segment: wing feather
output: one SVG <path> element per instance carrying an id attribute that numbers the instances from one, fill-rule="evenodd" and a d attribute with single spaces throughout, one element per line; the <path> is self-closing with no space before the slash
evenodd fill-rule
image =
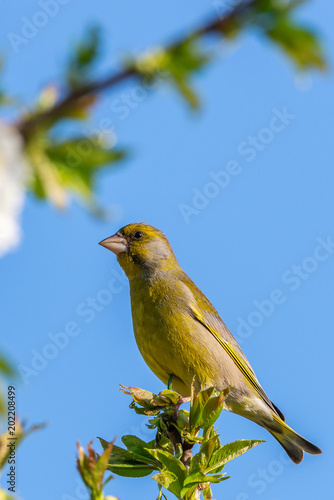
<path id="1" fill-rule="evenodd" d="M 254 390 L 258 395 L 275 413 L 277 412 L 273 404 L 269 399 L 257 379 L 255 374 L 248 361 L 237 342 L 213 306 L 205 296 L 186 275 L 187 279 L 184 283 L 192 294 L 193 302 L 190 307 L 192 316 L 208 330 L 234 362 Z M 199 297 L 197 301 L 195 297 Z"/>

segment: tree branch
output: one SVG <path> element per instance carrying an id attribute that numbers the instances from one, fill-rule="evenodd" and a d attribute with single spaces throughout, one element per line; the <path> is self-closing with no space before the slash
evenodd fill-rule
<path id="1" fill-rule="evenodd" d="M 135 68 L 126 68 L 103 79 L 94 81 L 75 90 L 71 91 L 57 102 L 54 106 L 40 113 L 33 115 L 22 120 L 16 125 L 18 130 L 22 135 L 26 141 L 35 130 L 69 111 L 73 108 L 78 106 L 81 100 L 99 93 L 120 83 L 133 77 L 140 77 L 140 71 Z M 256 4 L 258 0 L 252 0 L 243 2 L 223 16 L 212 20 L 203 26 L 184 37 L 171 44 L 166 46 L 165 51 L 172 51 L 183 45 L 187 40 L 198 39 L 208 34 L 216 32 L 223 34 L 228 34 L 235 25 L 242 15 L 243 16 Z"/>

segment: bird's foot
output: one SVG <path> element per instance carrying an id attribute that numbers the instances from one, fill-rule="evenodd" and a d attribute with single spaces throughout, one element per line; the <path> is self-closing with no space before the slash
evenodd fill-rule
<path id="1" fill-rule="evenodd" d="M 170 390 L 172 390 L 172 383 L 173 379 L 173 375 L 174 374 L 170 375 L 167 385 L 167 389 Z"/>

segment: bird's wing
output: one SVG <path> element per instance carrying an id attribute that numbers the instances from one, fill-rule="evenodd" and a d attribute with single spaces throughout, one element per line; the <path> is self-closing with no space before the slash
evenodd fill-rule
<path id="1" fill-rule="evenodd" d="M 220 345 L 230 357 L 248 381 L 251 386 L 263 401 L 276 413 L 276 408 L 267 396 L 257 379 L 255 374 L 248 361 L 237 342 L 213 306 L 205 296 L 188 277 L 187 282 L 184 282 L 192 293 L 194 300 L 190 305 L 191 313 L 194 319 L 200 323 L 210 332 Z"/>

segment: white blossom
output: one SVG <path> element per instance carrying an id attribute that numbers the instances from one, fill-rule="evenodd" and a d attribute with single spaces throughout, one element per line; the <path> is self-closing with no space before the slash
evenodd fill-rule
<path id="1" fill-rule="evenodd" d="M 21 240 L 21 230 L 20 219 L 25 197 L 25 185 L 29 169 L 28 164 L 24 156 L 22 138 L 16 129 L 0 122 L 0 257 L 18 245 Z"/>

